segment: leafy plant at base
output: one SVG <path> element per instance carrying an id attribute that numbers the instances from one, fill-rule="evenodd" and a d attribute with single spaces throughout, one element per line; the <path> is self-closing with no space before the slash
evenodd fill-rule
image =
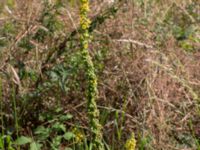
<path id="1" fill-rule="evenodd" d="M 69 142 L 73 140 L 75 138 L 75 134 L 73 132 L 69 131 L 67 131 L 66 127 L 65 122 L 70 120 L 71 118 L 72 120 L 72 115 L 70 114 L 62 114 L 62 109 L 57 109 L 56 112 L 58 114 L 51 114 L 49 113 L 45 114 L 45 113 L 40 115 L 40 121 L 44 122 L 45 125 L 41 125 L 36 128 L 34 132 L 34 139 L 30 137 L 25 136 L 21 136 L 13 143 L 16 145 L 24 146 L 28 144 L 29 144 L 29 146 L 30 150 L 41 150 L 44 148 L 51 147 L 52 150 L 59 150 L 61 144 L 65 141 Z"/>

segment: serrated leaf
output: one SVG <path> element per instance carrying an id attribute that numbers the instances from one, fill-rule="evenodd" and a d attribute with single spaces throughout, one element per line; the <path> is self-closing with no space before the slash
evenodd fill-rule
<path id="1" fill-rule="evenodd" d="M 63 136 L 65 140 L 70 140 L 75 137 L 74 133 L 70 132 L 66 132 Z"/>
<path id="2" fill-rule="evenodd" d="M 66 130 L 65 125 L 61 123 L 57 122 L 52 126 L 53 129 L 57 131 L 61 131 L 65 132 Z"/>
<path id="3" fill-rule="evenodd" d="M 29 137 L 22 136 L 18 138 L 14 143 L 17 145 L 24 145 L 32 142 L 32 139 Z"/>
<path id="4" fill-rule="evenodd" d="M 36 142 L 32 142 L 30 145 L 30 150 L 41 150 L 42 145 Z"/>

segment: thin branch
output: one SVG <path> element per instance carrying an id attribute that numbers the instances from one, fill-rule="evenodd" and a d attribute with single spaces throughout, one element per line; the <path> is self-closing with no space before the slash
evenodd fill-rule
<path id="1" fill-rule="evenodd" d="M 139 41 L 134 40 L 130 39 L 118 39 L 116 40 L 112 40 L 114 41 L 128 43 L 132 43 L 136 45 L 140 46 L 151 49 L 154 47 L 151 45 L 146 44 Z"/>

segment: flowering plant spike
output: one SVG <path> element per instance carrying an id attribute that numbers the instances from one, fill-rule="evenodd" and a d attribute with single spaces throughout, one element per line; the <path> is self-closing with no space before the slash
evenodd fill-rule
<path id="1" fill-rule="evenodd" d="M 92 132 L 92 139 L 93 149 L 98 150 L 103 150 L 104 148 L 102 141 L 101 124 L 100 126 L 99 119 L 99 111 L 97 107 L 96 100 L 98 91 L 97 88 L 97 78 L 95 73 L 95 69 L 91 58 L 88 49 L 89 39 L 90 35 L 89 34 L 88 29 L 90 25 L 90 20 L 89 20 L 87 15 L 89 10 L 89 0 L 80 0 L 81 4 L 80 9 L 80 18 L 81 32 L 80 37 L 81 53 L 85 68 L 86 72 L 87 84 L 87 103 L 88 115 L 90 123 L 90 128 Z"/>

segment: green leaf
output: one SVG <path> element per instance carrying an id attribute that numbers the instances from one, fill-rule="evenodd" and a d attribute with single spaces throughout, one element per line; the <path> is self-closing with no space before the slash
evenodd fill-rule
<path id="1" fill-rule="evenodd" d="M 42 145 L 36 142 L 32 142 L 30 145 L 30 150 L 41 150 Z"/>
<path id="2" fill-rule="evenodd" d="M 4 137 L 0 135 L 0 148 L 3 149 L 4 145 L 4 141 L 3 142 L 4 139 L 2 138 Z"/>
<path id="3" fill-rule="evenodd" d="M 58 113 L 62 111 L 63 109 L 59 107 L 59 108 L 56 109 L 55 112 Z"/>
<path id="4" fill-rule="evenodd" d="M 66 132 L 63 136 L 65 140 L 70 140 L 75 137 L 74 133 L 70 132 Z"/>
<path id="5" fill-rule="evenodd" d="M 60 136 L 55 136 L 57 137 L 53 138 L 51 145 L 52 149 L 58 149 L 61 143 L 62 138 L 64 137 Z"/>
<path id="6" fill-rule="evenodd" d="M 40 126 L 38 127 L 37 127 L 34 133 L 38 135 L 38 137 L 40 140 L 44 140 L 48 138 L 50 134 L 50 129 L 48 128 L 43 127 L 45 126 Z"/>
<path id="7" fill-rule="evenodd" d="M 10 135 L 5 135 L 4 137 L 6 141 L 8 150 L 14 150 L 13 146 L 12 148 L 13 143 L 12 138 Z"/>
<path id="8" fill-rule="evenodd" d="M 14 143 L 17 145 L 23 145 L 29 143 L 33 142 L 31 141 L 33 140 L 29 137 L 22 136 L 18 138 Z"/>
<path id="9" fill-rule="evenodd" d="M 61 131 L 65 132 L 66 130 L 65 125 L 61 123 L 57 122 L 52 126 L 52 130 L 53 129 L 57 131 Z"/>
<path id="10" fill-rule="evenodd" d="M 65 114 L 67 115 L 63 115 L 60 117 L 60 121 L 65 121 L 73 118 L 74 117 L 70 114 Z"/>

